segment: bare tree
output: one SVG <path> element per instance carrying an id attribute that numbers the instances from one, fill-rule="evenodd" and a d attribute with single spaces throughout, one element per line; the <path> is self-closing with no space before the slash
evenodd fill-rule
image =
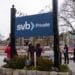
<path id="1" fill-rule="evenodd" d="M 65 1 L 61 9 L 60 13 L 59 18 L 65 21 L 66 25 L 67 25 L 72 28 L 73 32 L 75 30 L 74 26 L 75 20 L 75 1 L 73 0 L 65 0 Z"/>

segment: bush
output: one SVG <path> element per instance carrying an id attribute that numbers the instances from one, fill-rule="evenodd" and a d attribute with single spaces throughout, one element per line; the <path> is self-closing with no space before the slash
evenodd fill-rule
<path id="1" fill-rule="evenodd" d="M 5 64 L 1 67 L 8 68 L 9 68 L 9 65 L 7 64 Z"/>
<path id="2" fill-rule="evenodd" d="M 37 70 L 37 67 L 33 66 L 32 65 L 32 70 Z"/>
<path id="3" fill-rule="evenodd" d="M 43 71 L 48 71 L 52 70 L 53 62 L 50 60 L 46 59 L 48 58 L 45 58 L 42 57 L 38 59 L 37 65 L 37 69 Z"/>
<path id="4" fill-rule="evenodd" d="M 59 67 L 59 71 L 62 72 L 68 72 L 69 71 L 69 67 L 66 65 L 60 65 Z"/>
<path id="5" fill-rule="evenodd" d="M 8 64 L 4 66 L 4 67 L 16 69 L 20 69 L 24 68 L 26 59 L 26 57 L 16 57 L 18 58 L 13 58 L 7 63 Z"/>

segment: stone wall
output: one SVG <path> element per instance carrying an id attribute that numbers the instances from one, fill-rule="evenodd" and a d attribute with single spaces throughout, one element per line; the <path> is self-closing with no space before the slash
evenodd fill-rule
<path id="1" fill-rule="evenodd" d="M 71 72 L 60 72 L 50 71 L 52 72 L 42 71 L 30 70 L 17 70 L 16 68 L 16 70 L 4 68 L 0 68 L 0 75 L 72 75 Z"/>

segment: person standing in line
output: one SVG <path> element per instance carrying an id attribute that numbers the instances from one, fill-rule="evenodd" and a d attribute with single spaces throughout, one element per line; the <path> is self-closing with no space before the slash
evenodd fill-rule
<path id="1" fill-rule="evenodd" d="M 69 60 L 68 51 L 68 47 L 65 43 L 64 52 L 64 62 L 65 64 L 69 64 Z"/>

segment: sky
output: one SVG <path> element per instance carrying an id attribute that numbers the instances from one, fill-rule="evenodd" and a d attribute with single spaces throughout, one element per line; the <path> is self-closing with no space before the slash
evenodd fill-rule
<path id="1" fill-rule="evenodd" d="M 14 4 L 17 11 L 17 15 L 20 15 L 18 14 L 22 13 L 22 15 L 29 15 L 36 14 L 44 12 L 52 11 L 52 1 L 54 0 L 0 0 L 0 34 L 1 34 L 5 37 L 2 39 L 6 39 L 9 35 L 10 31 L 10 16 L 11 18 L 10 14 L 10 10 L 13 4 Z M 59 9 L 60 9 L 64 1 L 65 0 L 58 0 L 58 2 L 59 6 L 58 4 Z"/>

